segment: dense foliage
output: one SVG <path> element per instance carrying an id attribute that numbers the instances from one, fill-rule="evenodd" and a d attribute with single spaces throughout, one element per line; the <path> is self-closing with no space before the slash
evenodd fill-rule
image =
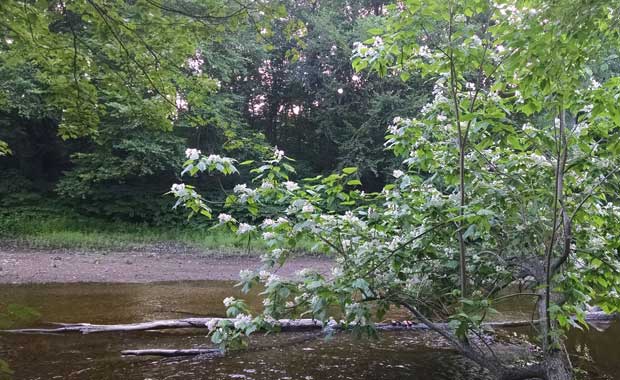
<path id="1" fill-rule="evenodd" d="M 402 307 L 454 345 L 464 355 L 503 379 L 539 378 L 564 380 L 572 377 L 562 339 L 567 328 L 585 326 L 584 312 L 594 303 L 609 313 L 620 309 L 618 176 L 620 145 L 620 79 L 617 75 L 619 1 L 506 0 L 431 1 L 407 0 L 388 5 L 381 1 L 274 1 L 36 0 L 0 2 L 0 186 L 0 206 L 10 208 L 50 202 L 108 219 L 173 225 L 179 215 L 167 212 L 175 200 L 161 196 L 181 175 L 187 179 L 170 190 L 192 214 L 217 215 L 219 228 L 229 228 L 240 236 L 261 239 L 269 246 L 260 269 L 241 273 L 244 290 L 263 285 L 265 310 L 253 317 L 241 300 L 225 300 L 234 321 L 217 321 L 210 327 L 213 341 L 225 348 L 245 343 L 247 335 L 283 316 L 311 316 L 328 324 L 333 316 L 361 332 L 373 333 L 372 323 L 391 307 Z M 502 363 L 479 338 L 496 302 L 507 297 L 533 297 L 540 322 L 541 364 Z M 337 258 L 331 277 L 303 270 L 295 280 L 282 279 L 272 273 L 302 238 L 316 243 L 315 249 Z M 508 293 L 516 284 L 527 293 Z"/>
<path id="2" fill-rule="evenodd" d="M 396 115 L 416 113 L 430 95 L 429 85 L 416 75 L 404 83 L 396 76 L 386 79 L 370 73 L 355 73 L 350 64 L 353 42 L 368 38 L 367 30 L 375 26 L 384 7 L 381 1 L 359 2 L 352 6 L 347 1 L 321 2 L 292 1 L 256 3 L 208 1 L 195 2 L 43 1 L 1 3 L 0 44 L 0 139 L 11 154 L 0 159 L 0 196 L 5 207 L 27 205 L 37 198 L 43 203 L 54 202 L 88 215 L 115 220 L 168 224 L 179 220 L 167 211 L 173 204 L 162 195 L 179 174 L 182 151 L 188 146 L 206 153 L 226 153 L 242 160 L 260 158 L 268 143 L 283 148 L 297 160 L 297 169 L 305 176 L 319 175 L 347 165 L 356 165 L 367 189 L 380 189 L 396 162 L 383 146 L 383 126 Z M 232 187 L 231 181 L 218 178 L 201 178 L 195 185 L 207 192 Z M 242 170 L 242 180 L 249 178 Z"/>
<path id="3" fill-rule="evenodd" d="M 241 300 L 225 300 L 236 322 L 220 321 L 211 326 L 213 342 L 226 346 L 242 344 L 247 335 L 280 317 L 309 315 L 326 323 L 335 317 L 357 329 L 372 331 L 372 323 L 392 306 L 403 307 L 450 342 L 460 352 L 501 379 L 570 379 L 572 374 L 562 341 L 566 328 L 586 326 L 584 315 L 592 303 L 611 313 L 620 310 L 619 240 L 620 226 L 618 159 L 620 118 L 618 76 L 598 77 L 594 74 L 620 40 L 615 20 L 618 2 L 575 2 L 570 9 L 554 1 L 493 2 L 483 1 L 443 2 L 408 0 L 388 7 L 382 25 L 369 31 L 376 36 L 355 45 L 353 66 L 359 70 L 369 69 L 384 75 L 397 72 L 404 81 L 419 73 L 434 82 L 433 98 L 415 118 L 395 117 L 387 129 L 387 146 L 403 163 L 393 174 L 394 180 L 379 193 L 360 192 L 355 168 L 346 167 L 339 173 L 293 182 L 291 165 L 280 149 L 254 169 L 254 186 L 238 185 L 226 203 L 245 206 L 255 216 L 262 208 L 278 206 L 282 213 L 250 224 L 222 212 L 218 222 L 241 234 L 259 234 L 274 248 L 263 256 L 263 268 L 240 273 L 244 290 L 262 284 L 265 308 L 261 316 L 251 317 Z M 533 297 L 540 320 L 541 364 L 503 363 L 479 337 L 496 300 L 508 297 Z M 330 277 L 303 270 L 295 280 L 281 279 L 271 272 L 286 262 L 289 245 L 301 236 L 311 236 L 317 243 L 317 250 L 334 254 L 337 264 Z M 235 171 L 232 160 L 220 157 L 206 157 L 189 150 L 185 169 L 191 174 L 206 171 Z M 195 189 L 179 184 L 171 191 L 194 212 L 211 213 Z M 527 292 L 513 294 L 508 291 L 517 284 Z M 439 320 L 449 321 L 449 328 L 434 323 Z"/>

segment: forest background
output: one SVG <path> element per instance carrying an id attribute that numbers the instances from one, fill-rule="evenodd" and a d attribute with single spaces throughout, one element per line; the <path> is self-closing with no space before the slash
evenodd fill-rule
<path id="1" fill-rule="evenodd" d="M 262 158 L 274 145 L 296 160 L 297 178 L 312 177 L 353 165 L 365 191 L 381 190 L 398 162 L 384 147 L 385 130 L 395 116 L 415 115 L 431 96 L 432 84 L 418 77 L 379 76 L 369 72 L 356 73 L 350 64 L 355 42 L 370 39 L 386 4 L 382 1 L 274 1 L 260 4 L 214 1 L 198 3 L 178 1 L 169 9 L 165 2 L 80 2 L 79 17 L 75 8 L 63 9 L 63 2 L 37 1 L 27 8 L 20 1 L 1 4 L 0 28 L 5 37 L 0 42 L 0 141 L 6 154 L 0 157 L 0 236 L 4 240 L 41 248 L 124 248 L 173 240 L 203 248 L 246 245 L 245 241 L 218 233 L 205 233 L 200 221 L 187 219 L 184 211 L 173 211 L 174 197 L 164 195 L 179 178 L 186 148 L 201 149 L 202 153 L 227 155 L 241 160 Z M 251 176 L 242 171 L 237 177 L 203 177 L 193 183 L 212 200 L 215 212 L 234 184 L 246 182 Z"/>

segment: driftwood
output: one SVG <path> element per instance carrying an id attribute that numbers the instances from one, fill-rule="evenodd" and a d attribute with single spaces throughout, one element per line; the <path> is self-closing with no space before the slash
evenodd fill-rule
<path id="1" fill-rule="evenodd" d="M 217 356 L 221 355 L 221 350 L 217 349 L 141 349 L 137 350 L 127 350 L 121 351 L 121 354 L 125 356 L 157 356 L 168 357 L 189 356 L 208 355 L 213 356 Z"/>
<path id="2" fill-rule="evenodd" d="M 58 324 L 62 327 L 52 328 L 39 328 L 4 330 L 0 330 L 0 333 L 30 333 L 35 334 L 68 333 L 78 332 L 84 334 L 110 332 L 125 332 L 188 328 L 207 328 L 207 324 L 214 320 L 226 320 L 226 318 L 187 318 L 183 319 L 161 320 L 138 323 L 104 325 L 83 323 L 69 324 Z M 322 329 L 326 327 L 319 321 L 311 319 L 279 319 L 276 324 L 282 332 L 296 332 Z M 387 331 L 396 330 L 428 330 L 427 326 L 421 323 L 415 323 L 408 321 L 401 322 L 394 321 L 387 323 L 378 323 L 374 326 L 379 330 Z M 487 322 L 482 325 L 489 328 L 502 328 L 528 326 L 539 323 L 541 320 L 517 320 L 513 321 Z M 615 319 L 616 315 L 611 315 L 600 312 L 591 312 L 586 315 L 586 321 L 603 321 Z M 335 329 L 345 329 L 351 327 L 336 323 L 326 326 Z M 437 325 L 447 327 L 446 323 L 438 323 Z"/>

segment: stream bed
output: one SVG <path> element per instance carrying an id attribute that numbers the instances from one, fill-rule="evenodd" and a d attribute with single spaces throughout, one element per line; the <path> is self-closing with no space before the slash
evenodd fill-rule
<path id="1" fill-rule="evenodd" d="M 315 333 L 274 335 L 255 337 L 251 350 L 210 359 L 184 358 L 122 357 L 120 351 L 126 349 L 151 348 L 187 348 L 210 347 L 204 330 L 171 330 L 167 331 L 102 334 L 30 335 L 0 335 L 0 356 L 14 372 L 12 379 L 95 379 L 151 380 L 174 379 L 323 380 L 340 379 L 396 380 L 403 379 L 436 380 L 485 380 L 489 377 L 449 349 L 429 348 L 433 337 L 426 333 L 412 332 L 381 333 L 379 339 L 373 340 L 355 338 L 349 334 L 340 334 L 331 339 L 317 338 Z M 75 283 L 63 284 L 0 285 L 0 307 L 15 304 L 31 307 L 41 314 L 38 322 L 22 323 L 13 327 L 28 327 L 46 322 L 126 323 L 191 316 L 223 316 L 225 311 L 221 299 L 231 295 L 240 295 L 231 281 L 193 281 L 181 282 L 138 284 Z M 578 366 L 589 370 L 588 379 L 620 379 L 620 324 L 617 320 L 586 331 L 572 332 L 569 336 L 569 347 Z M 526 310 L 515 306 L 515 313 L 521 317 Z"/>

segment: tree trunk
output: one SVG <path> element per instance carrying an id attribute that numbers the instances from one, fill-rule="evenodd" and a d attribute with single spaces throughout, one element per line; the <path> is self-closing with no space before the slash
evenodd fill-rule
<path id="1" fill-rule="evenodd" d="M 546 375 L 545 370 L 545 366 L 538 364 L 532 366 L 516 368 L 504 368 L 497 376 L 498 380 L 522 380 L 541 379 L 545 379 Z"/>
<path id="2" fill-rule="evenodd" d="M 562 348 L 553 350 L 548 353 L 543 363 L 545 368 L 546 380 L 569 380 L 573 379 L 573 375 L 572 366 L 569 360 L 565 349 L 562 343 Z"/>

